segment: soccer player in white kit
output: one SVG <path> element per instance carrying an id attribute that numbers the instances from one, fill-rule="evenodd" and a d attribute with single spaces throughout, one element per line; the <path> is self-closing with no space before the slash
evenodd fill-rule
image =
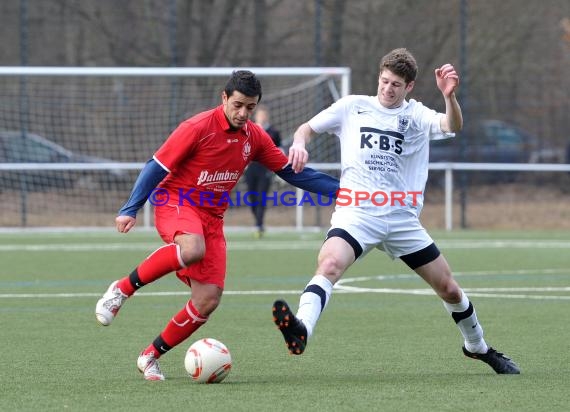
<path id="1" fill-rule="evenodd" d="M 453 277 L 448 263 L 419 221 L 428 170 L 429 140 L 450 137 L 462 128 L 462 112 L 455 95 L 460 79 L 452 65 L 446 64 L 435 70 L 436 83 L 445 100 L 445 113 L 439 113 L 426 107 L 414 99 L 406 100 L 407 94 L 413 90 L 417 72 L 417 62 L 408 50 L 402 48 L 391 51 L 380 60 L 377 96 L 350 95 L 342 98 L 298 128 L 289 152 L 289 161 L 295 171 L 301 171 L 309 158 L 305 146 L 313 135 L 327 132 L 339 136 L 341 152 L 341 178 L 336 207 L 331 219 L 331 227 L 319 252 L 316 273 L 302 293 L 296 316 L 284 300 L 276 300 L 273 306 L 274 321 L 282 333 L 290 352 L 297 355 L 303 352 L 321 314 L 330 299 L 333 287 L 349 266 L 375 248 L 382 250 L 393 258 L 399 258 L 427 282 L 442 300 L 445 307 L 457 325 L 464 339 L 463 353 L 467 356 L 488 363 L 497 374 L 520 374 L 519 367 L 509 358 L 487 345 L 472 303 Z"/>

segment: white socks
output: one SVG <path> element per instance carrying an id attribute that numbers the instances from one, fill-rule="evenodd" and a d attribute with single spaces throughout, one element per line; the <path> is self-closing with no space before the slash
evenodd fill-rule
<path id="1" fill-rule="evenodd" d="M 299 306 L 296 317 L 302 321 L 306 328 L 308 337 L 310 338 L 321 314 L 327 305 L 333 290 L 333 285 L 324 275 L 316 275 L 309 281 L 300 298 Z M 475 353 L 487 353 L 488 347 L 483 337 L 483 330 L 478 321 L 476 313 L 466 294 L 462 290 L 462 298 L 460 302 L 455 304 L 451 304 L 443 301 L 444 306 L 453 318 L 457 325 L 464 339 L 465 348 L 470 352 Z"/>
<path id="2" fill-rule="evenodd" d="M 444 306 L 453 318 L 464 338 L 465 347 L 469 352 L 476 353 L 480 353 L 484 354 L 488 351 L 488 347 L 483 337 L 483 330 L 477 319 L 476 313 L 471 303 L 464 292 L 462 290 L 462 298 L 460 302 L 456 304 L 451 304 L 443 301 Z"/>
<path id="3" fill-rule="evenodd" d="M 320 315 L 326 306 L 332 293 L 333 285 L 324 275 L 315 275 L 309 282 L 300 298 L 298 310 L 296 316 L 303 322 L 306 327 L 308 336 L 309 338 L 312 334 Z"/>

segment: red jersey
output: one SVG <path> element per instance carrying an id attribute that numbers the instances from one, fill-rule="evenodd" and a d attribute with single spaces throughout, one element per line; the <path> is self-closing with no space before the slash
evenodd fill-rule
<path id="1" fill-rule="evenodd" d="M 170 204 L 189 205 L 206 208 L 211 214 L 222 215 L 228 207 L 229 193 L 235 186 L 249 163 L 256 160 L 272 171 L 279 171 L 287 164 L 288 159 L 274 143 L 269 135 L 259 126 L 249 120 L 239 131 L 231 128 L 220 105 L 214 109 L 200 113 L 186 120 L 179 125 L 154 155 L 154 159 L 170 173 L 158 186 L 168 191 Z"/>

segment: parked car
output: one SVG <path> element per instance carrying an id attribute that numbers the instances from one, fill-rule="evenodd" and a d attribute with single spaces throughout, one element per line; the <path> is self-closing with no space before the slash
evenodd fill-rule
<path id="1" fill-rule="evenodd" d="M 564 163 L 564 150 L 545 147 L 543 142 L 537 137 L 511 124 L 497 120 L 484 120 L 476 123 L 474 128 L 466 127 L 457 138 L 431 141 L 430 146 L 430 162 L 457 162 L 461 161 L 470 162 L 497 163 Z M 461 156 L 461 144 L 465 144 L 465 157 Z"/>
<path id="2" fill-rule="evenodd" d="M 118 169 L 113 170 L 93 171 L 76 170 L 72 171 L 35 170 L 25 171 L 0 171 L 0 190 L 17 189 L 24 189 L 28 191 L 40 191 L 55 187 L 60 188 L 66 188 L 79 187 L 87 189 L 93 189 L 97 188 L 108 189 L 125 182 L 128 177 L 126 171 Z M 113 162 L 112 160 L 104 158 L 75 153 L 41 136 L 31 133 L 26 133 L 25 139 L 20 131 L 0 131 L 0 163 L 92 163 Z"/>

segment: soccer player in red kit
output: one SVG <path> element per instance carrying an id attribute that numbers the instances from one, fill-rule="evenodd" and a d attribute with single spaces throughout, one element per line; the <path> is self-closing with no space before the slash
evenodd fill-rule
<path id="1" fill-rule="evenodd" d="M 251 161 L 259 162 L 289 183 L 306 190 L 327 195 L 337 193 L 339 180 L 308 168 L 299 173 L 293 171 L 286 157 L 262 128 L 249 120 L 262 95 L 261 84 L 253 72 L 241 70 L 233 72 L 222 93 L 222 105 L 198 114 L 181 123 L 147 163 L 137 179 L 127 203 L 122 207 L 116 219 L 117 231 L 127 233 L 136 224 L 136 214 L 152 193 L 161 198 L 160 206 L 155 206 L 155 224 L 159 234 L 166 244 L 155 251 L 138 265 L 130 274 L 112 283 L 96 305 L 96 319 L 103 325 L 109 325 L 127 298 L 140 288 L 171 272 L 175 272 L 179 279 L 192 288 L 191 298 L 183 308 L 173 316 L 161 333 L 138 355 L 137 366 L 147 380 L 165 380 L 157 360 L 165 353 L 185 340 L 207 321 L 209 316 L 218 306 L 223 292 L 226 269 L 226 245 L 223 229 L 223 215 L 230 201 L 229 194 Z"/>

